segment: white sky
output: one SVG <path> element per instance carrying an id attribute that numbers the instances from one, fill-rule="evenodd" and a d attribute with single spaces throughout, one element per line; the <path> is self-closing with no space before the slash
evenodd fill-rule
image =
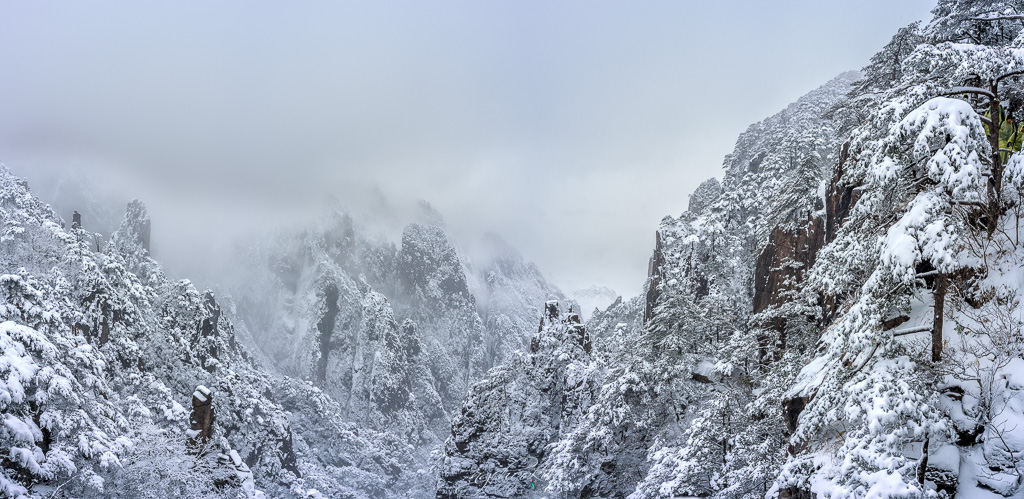
<path id="1" fill-rule="evenodd" d="M 900 26 L 928 17 L 933 0 L 563 2 L 559 1 L 371 2 L 0 2 L 0 161 L 31 181 L 76 166 L 118 173 L 150 207 L 154 220 L 154 244 L 183 250 L 162 252 L 186 271 L 214 235 L 240 216 L 296 207 L 329 191 L 345 196 L 376 184 L 392 199 L 426 198 L 460 234 L 497 231 L 567 290 L 603 283 L 628 296 L 640 291 L 659 219 L 685 210 L 688 195 L 703 179 L 720 175 L 720 163 L 741 131 L 845 70 L 861 68 Z"/>

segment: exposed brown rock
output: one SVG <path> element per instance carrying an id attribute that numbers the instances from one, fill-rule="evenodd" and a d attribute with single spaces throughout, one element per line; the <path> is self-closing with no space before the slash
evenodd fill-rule
<path id="1" fill-rule="evenodd" d="M 192 398 L 192 411 L 190 415 L 190 421 L 189 444 L 192 449 L 198 449 L 209 441 L 213 434 L 213 426 L 215 419 L 214 410 L 212 404 L 212 392 L 204 386 L 201 385 L 196 388 Z"/>
<path id="2" fill-rule="evenodd" d="M 812 217 L 801 226 L 794 229 L 778 226 L 770 233 L 768 242 L 757 258 L 755 265 L 753 310 L 755 314 L 763 311 L 770 306 L 785 303 L 783 292 L 794 288 L 801 281 L 806 270 L 814 264 L 817 253 L 825 243 L 824 219 L 817 217 Z"/>
<path id="3" fill-rule="evenodd" d="M 885 331 L 893 329 L 899 326 L 908 321 L 910 317 L 906 315 L 901 315 L 896 317 L 885 320 L 882 324 L 882 330 Z"/>
<path id="4" fill-rule="evenodd" d="M 795 398 L 785 399 L 783 402 L 784 417 L 787 428 L 789 434 L 792 434 L 796 429 L 798 422 L 798 417 L 805 407 L 808 400 L 808 397 L 793 397 Z"/>
<path id="5" fill-rule="evenodd" d="M 844 182 L 845 165 L 849 158 L 849 142 L 841 147 L 838 163 L 834 169 L 826 190 L 824 220 L 819 216 L 812 216 L 797 228 L 775 227 L 770 234 L 768 243 L 758 256 L 755 268 L 754 313 L 759 313 L 771 306 L 785 303 L 782 292 L 795 288 L 801 281 L 805 272 L 814 264 L 818 250 L 835 239 L 839 229 L 854 207 L 862 192 L 857 185 L 849 185 Z M 826 323 L 838 307 L 839 298 L 835 297 L 822 297 Z M 785 324 L 774 324 L 773 328 L 781 332 Z"/>
<path id="6" fill-rule="evenodd" d="M 711 379 L 704 375 L 696 372 L 692 372 L 691 375 L 691 379 L 698 382 L 708 384 L 712 383 Z"/>
<path id="7" fill-rule="evenodd" d="M 813 216 L 802 225 L 794 229 L 776 227 L 770 234 L 768 243 L 758 256 L 755 269 L 754 313 L 759 313 L 771 306 L 785 303 L 784 291 L 794 289 L 802 281 L 804 274 L 814 263 L 819 250 L 834 239 L 861 195 L 857 185 L 845 184 L 843 177 L 850 147 L 848 142 L 843 144 L 838 161 L 826 190 L 824 218 Z M 800 396 L 787 399 L 782 402 L 784 418 L 789 435 L 796 431 L 799 416 L 809 401 L 809 397 Z M 828 322 L 837 309 L 842 297 L 820 297 L 824 308 L 824 321 Z M 800 488 L 788 488 L 780 491 L 780 497 L 799 499 L 815 497 L 811 492 Z M 905 315 L 886 320 L 884 325 L 887 330 L 894 328 L 908 319 Z M 784 324 L 778 320 L 772 326 L 784 340 Z M 802 447 L 791 444 L 788 450 L 792 456 L 802 451 Z"/>

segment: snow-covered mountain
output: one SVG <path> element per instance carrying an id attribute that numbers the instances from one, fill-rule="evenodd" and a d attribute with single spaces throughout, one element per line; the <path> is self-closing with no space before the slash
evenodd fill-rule
<path id="1" fill-rule="evenodd" d="M 590 403 L 592 374 L 589 370 L 592 342 L 577 313 L 561 313 L 558 301 L 548 301 L 538 332 L 532 337 L 528 352 L 520 353 L 489 373 L 488 379 L 475 385 L 452 424 L 451 435 L 444 447 L 445 458 L 440 467 L 438 497 L 512 497 L 543 489 L 538 464 L 547 458 L 549 446 L 578 425 Z"/>
<path id="2" fill-rule="evenodd" d="M 142 203 L 132 202 L 123 221 L 106 246 L 97 251 L 95 237 L 78 224 L 69 225 L 31 194 L 26 183 L 0 168 L 0 226 L 2 230 L 2 362 L 4 430 L 0 434 L 7 453 L 0 484 L 6 496 L 188 496 L 256 495 L 303 495 L 312 488 L 336 494 L 364 495 L 409 486 L 411 454 L 396 436 L 361 428 L 338 417 L 326 396 L 309 382 L 271 376 L 247 349 L 213 293 L 197 290 L 188 280 L 169 281 L 158 264 L 149 257 L 148 240 L 151 223 Z M 330 453 L 311 452 L 312 448 L 331 449 Z M 339 479 L 343 473 L 359 479 Z"/>
<path id="3" fill-rule="evenodd" d="M 661 221 L 644 296 L 614 303 L 585 326 L 594 344 L 586 357 L 531 352 L 530 366 L 544 366 L 545 379 L 528 368 L 497 369 L 475 387 L 446 444 L 439 494 L 504 497 L 539 488 L 556 497 L 1016 497 L 1023 492 L 1024 410 L 1020 396 L 1024 360 L 1024 318 L 1019 295 L 1024 285 L 1024 253 L 1017 237 L 1024 184 L 1024 160 L 1011 139 L 1024 115 L 1014 102 L 1024 91 L 1020 77 L 1024 57 L 1021 2 L 941 0 L 930 23 L 902 28 L 861 73 L 845 73 L 745 132 L 725 160 L 723 179 L 704 182 L 691 197 L 687 212 Z M 585 400 L 565 425 L 517 416 L 516 407 L 534 408 L 530 415 L 548 414 L 549 379 L 582 379 L 571 399 Z M 542 392 L 522 402 L 504 394 Z"/>
<path id="4" fill-rule="evenodd" d="M 754 332 L 747 326 L 755 298 L 752 285 L 758 247 L 765 245 L 771 223 L 781 222 L 798 227 L 824 203 L 816 195 L 828 169 L 829 152 L 838 142 L 832 127 L 822 115 L 844 98 L 857 74 L 848 72 L 804 97 L 779 114 L 750 127 L 737 141 L 736 151 L 726 158 L 726 181 L 706 181 L 690 199 L 690 209 L 678 218 L 667 217 L 660 226 L 645 295 L 628 301 L 619 299 L 593 317 L 588 328 L 595 342 L 594 350 L 579 367 L 553 367 L 549 370 L 559 376 L 578 376 L 587 372 L 586 415 L 577 417 L 579 424 L 557 427 L 557 434 L 534 446 L 533 456 L 539 462 L 527 471 L 536 475 L 534 483 L 553 493 L 601 497 L 658 495 L 666 483 L 678 482 L 685 493 L 700 494 L 712 491 L 710 484 L 685 490 L 685 474 L 671 466 L 692 453 L 710 451 L 696 446 L 720 441 L 723 428 L 699 426 L 699 420 L 721 421 L 720 414 L 731 405 L 750 403 L 754 397 L 752 384 L 732 394 L 724 389 L 732 379 L 718 371 L 734 356 L 756 354 L 737 341 Z M 457 432 L 446 444 L 446 466 L 442 468 L 442 491 L 458 486 L 460 479 L 482 472 L 508 474 L 485 463 L 479 468 L 467 467 Z M 483 388 L 521 393 L 524 389 L 512 389 L 510 380 L 496 383 L 494 373 L 477 387 L 464 409 L 482 415 L 499 409 L 480 406 L 489 402 L 503 406 L 509 404 L 492 394 L 477 394 Z M 513 424 L 494 424 L 473 439 L 496 447 L 503 440 L 486 432 L 524 433 Z M 694 454 L 693 466 L 716 467 L 721 456 Z M 760 194 L 763 189 L 793 193 L 791 199 Z M 496 448 L 474 452 L 486 463 Z M 791 134 L 814 137 L 791 141 Z M 761 429 L 752 422 L 751 432 Z"/>
<path id="5" fill-rule="evenodd" d="M 344 418 L 404 436 L 417 445 L 437 445 L 447 436 L 451 414 L 459 406 L 469 387 L 491 367 L 525 345 L 543 302 L 563 296 L 537 270 L 497 236 L 487 235 L 483 243 L 491 251 L 475 266 L 461 255 L 441 226 L 412 223 L 403 229 L 400 247 L 376 236 L 344 209 L 331 210 L 320 225 L 282 232 L 271 239 L 250 244 L 243 278 L 230 289 L 237 315 L 271 365 L 285 375 L 311 380 L 345 407 Z"/>
<path id="6" fill-rule="evenodd" d="M 1024 251 L 1019 236 L 1024 204 L 1024 156 L 1014 139 L 1024 121 L 1024 33 L 1021 1 L 940 0 L 931 21 L 902 28 L 861 72 L 843 73 L 740 135 L 719 179 L 708 179 L 689 198 L 687 211 L 661 220 L 642 295 L 626 300 L 598 288 L 567 297 L 495 234 L 466 249 L 450 235 L 438 213 L 424 203 L 412 224 L 377 209 L 402 234 L 399 240 L 380 234 L 378 222 L 334 204 L 317 220 L 244 242 L 215 293 L 169 277 L 149 253 L 155 226 L 142 203 L 134 200 L 109 238 L 88 232 L 89 218 L 66 223 L 6 169 L 0 170 L 0 490 L 5 497 L 138 497 L 718 497 L 723 498 L 1018 497 L 1024 494 L 1024 308 Z M 584 324 L 578 303 L 597 309 Z"/>
<path id="7" fill-rule="evenodd" d="M 324 223 L 254 245 L 243 262 L 249 269 L 227 296 L 196 289 L 188 280 L 172 281 L 149 255 L 152 223 L 142 202 L 130 202 L 120 227 L 108 239 L 87 231 L 88 218 L 68 224 L 31 194 L 25 182 L 0 168 L 2 321 L 3 441 L 10 451 L 0 484 L 5 495 L 138 496 L 306 496 L 309 491 L 331 497 L 434 494 L 429 455 L 448 433 L 450 416 L 476 378 L 530 338 L 525 323 L 533 324 L 545 300 L 562 295 L 510 248 L 472 275 L 440 227 L 412 224 L 404 230 L 401 246 L 359 237 L 350 216 L 333 211 Z M 486 304 L 478 306 L 467 277 L 490 278 Z"/>

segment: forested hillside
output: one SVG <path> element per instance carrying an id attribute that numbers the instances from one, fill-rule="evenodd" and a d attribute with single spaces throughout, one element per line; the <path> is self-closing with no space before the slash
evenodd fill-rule
<path id="1" fill-rule="evenodd" d="M 1024 445 L 1024 342 L 1020 294 L 1024 279 L 1020 236 L 1023 161 L 1016 135 L 1024 116 L 1024 3 L 942 0 L 929 21 L 902 28 L 860 73 L 845 73 L 742 134 L 724 163 L 724 178 L 707 180 L 690 198 L 688 211 L 665 219 L 658 230 L 644 297 L 612 305 L 589 323 L 594 351 L 561 371 L 566 379 L 588 373 L 576 398 L 588 401 L 570 425 L 556 424 L 522 454 L 533 459 L 504 460 L 504 468 L 490 464 L 506 443 L 498 435 L 525 423 L 511 414 L 503 422 L 477 426 L 468 452 L 459 422 L 448 442 L 438 495 L 455 496 L 459 486 L 471 489 L 470 496 L 505 496 L 505 490 L 491 486 L 513 476 L 538 476 L 536 483 L 521 482 L 514 494 L 525 495 L 535 486 L 556 497 L 1011 497 L 1021 492 Z M 475 388 L 463 411 L 485 415 L 510 402 L 491 392 L 522 384 L 498 370 Z M 534 380 L 531 386 L 543 391 L 546 381 Z"/>

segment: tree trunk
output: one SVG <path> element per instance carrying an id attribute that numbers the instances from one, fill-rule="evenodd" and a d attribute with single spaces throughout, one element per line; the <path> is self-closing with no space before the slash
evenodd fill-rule
<path id="1" fill-rule="evenodd" d="M 999 150 L 999 130 L 1001 125 L 1000 114 L 1000 103 L 998 97 L 989 99 L 989 114 L 991 122 L 988 137 L 992 151 L 992 171 L 987 184 L 988 203 L 986 228 L 989 235 L 995 232 L 1000 211 L 1001 199 L 1001 188 L 1003 168 Z M 998 96 L 998 86 L 994 81 L 990 86 L 990 90 L 993 96 Z"/>
<path id="2" fill-rule="evenodd" d="M 922 454 L 917 472 L 917 479 L 920 485 L 924 485 L 925 481 L 929 455 L 928 452 L 929 440 L 930 440 L 927 436 L 924 442 L 922 450 Z"/>
<path id="3" fill-rule="evenodd" d="M 940 273 L 935 278 L 933 293 L 933 298 L 934 302 L 933 309 L 933 315 L 932 336 L 931 340 L 932 346 L 932 362 L 938 362 L 941 360 L 941 356 L 943 339 L 943 327 L 944 305 L 945 297 L 947 289 L 947 279 L 944 274 Z"/>
<path id="4" fill-rule="evenodd" d="M 109 317 L 110 311 L 110 306 L 105 300 L 101 306 L 101 334 L 99 342 L 100 346 L 105 345 L 109 339 L 110 329 L 110 321 Z"/>

